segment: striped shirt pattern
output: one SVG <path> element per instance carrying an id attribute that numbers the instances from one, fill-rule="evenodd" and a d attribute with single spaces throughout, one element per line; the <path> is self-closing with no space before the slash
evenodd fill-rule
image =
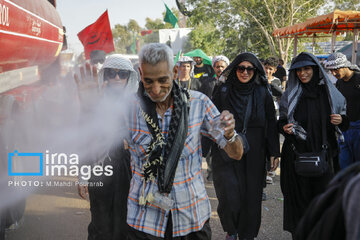
<path id="1" fill-rule="evenodd" d="M 202 166 L 201 134 L 209 137 L 210 120 L 219 115 L 219 111 L 206 95 L 195 91 L 190 91 L 191 93 L 188 129 L 188 135 L 185 141 L 185 145 L 177 166 L 173 186 L 169 196 L 175 203 L 171 211 L 173 226 L 173 236 L 184 236 L 190 233 L 201 230 L 204 224 L 210 217 L 211 213 L 211 209 L 201 172 Z M 132 227 L 140 231 L 159 237 L 164 237 L 169 215 L 169 212 L 159 208 L 147 202 L 145 206 L 139 206 L 139 199 L 143 189 L 142 172 L 142 168 L 145 161 L 145 152 L 151 140 L 151 134 L 148 129 L 145 121 L 141 115 L 139 105 L 137 103 L 130 114 L 128 143 L 132 158 L 132 165 L 133 177 L 131 181 L 130 189 L 128 199 L 128 208 L 127 223 Z M 171 117 L 171 107 L 166 111 L 163 120 L 158 114 L 159 124 L 166 141 Z M 155 192 L 158 190 L 157 184 L 150 181 L 145 184 L 145 198 L 150 191 Z"/>

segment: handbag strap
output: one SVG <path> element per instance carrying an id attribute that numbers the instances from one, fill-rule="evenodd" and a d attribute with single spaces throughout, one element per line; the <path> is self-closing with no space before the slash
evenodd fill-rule
<path id="1" fill-rule="evenodd" d="M 323 93 L 321 90 L 320 94 L 320 98 L 321 116 L 322 134 L 322 147 L 323 149 L 327 149 L 326 138 L 326 124 L 327 126 L 326 119 L 325 104 L 323 98 Z"/>

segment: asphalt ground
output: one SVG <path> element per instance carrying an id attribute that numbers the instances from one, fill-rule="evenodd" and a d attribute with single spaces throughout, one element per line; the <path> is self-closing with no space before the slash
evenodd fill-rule
<path id="1" fill-rule="evenodd" d="M 11 230 L 6 232 L 6 240 L 83 240 L 87 239 L 87 226 L 90 220 L 89 202 L 79 198 L 73 178 L 56 178 L 52 181 L 57 181 L 72 182 L 72 186 L 46 186 L 40 187 L 33 193 L 27 197 L 25 213 L 22 222 L 16 230 Z M 257 239 L 262 240 L 281 240 L 292 239 L 289 233 L 282 230 L 282 219 L 283 197 L 280 190 L 279 170 L 277 174 L 274 178 L 274 183 L 267 186 L 264 191 L 267 195 L 267 200 L 262 202 L 262 221 L 260 230 Z M 212 230 L 212 240 L 218 240 L 225 239 L 225 234 L 221 226 L 220 220 L 216 211 L 218 202 L 216 196 L 213 184 L 205 179 L 206 188 L 208 193 L 212 208 L 212 214 L 210 222 Z M 206 163 L 204 162 L 203 166 L 204 170 L 202 174 L 206 175 Z"/>

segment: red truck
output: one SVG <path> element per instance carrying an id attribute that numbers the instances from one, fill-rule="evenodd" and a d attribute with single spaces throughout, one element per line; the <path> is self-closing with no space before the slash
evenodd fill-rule
<path id="1" fill-rule="evenodd" d="M 29 106 L 33 100 L 37 98 L 49 85 L 47 81 L 43 80 L 45 75 L 51 70 L 52 75 L 56 69 L 60 74 L 60 60 L 59 56 L 64 47 L 65 38 L 64 31 L 59 14 L 56 10 L 56 0 L 0 0 L 0 137 L 2 134 L 3 123 L 11 119 L 13 113 Z M 0 240 L 4 239 L 4 229 L 10 225 L 17 222 L 23 215 L 25 204 L 25 200 L 23 200 L 13 206 L 8 206 L 4 208 L 0 207 Z M 8 177 L 7 170 L 7 152 L 14 146 L 9 146 L 11 144 L 3 140 L 0 143 L 0 195 L 4 196 L 6 184 L 3 179 Z"/>

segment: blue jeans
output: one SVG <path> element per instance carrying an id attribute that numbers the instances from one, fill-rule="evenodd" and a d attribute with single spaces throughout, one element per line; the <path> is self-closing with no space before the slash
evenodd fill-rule
<path id="1" fill-rule="evenodd" d="M 360 120 L 359 120 L 355 122 L 350 122 L 350 128 L 345 132 L 343 132 L 345 140 L 344 142 L 339 142 L 340 149 L 340 153 L 339 157 L 340 161 L 340 165 L 341 169 L 343 169 L 355 162 L 356 162 L 360 161 Z"/>

